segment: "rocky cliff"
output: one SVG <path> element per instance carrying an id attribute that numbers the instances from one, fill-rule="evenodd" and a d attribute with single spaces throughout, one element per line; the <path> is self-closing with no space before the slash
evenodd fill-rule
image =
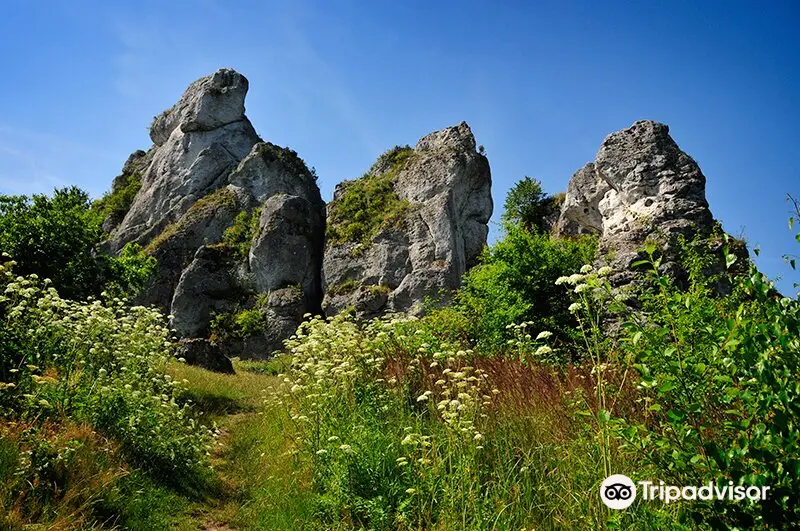
<path id="1" fill-rule="evenodd" d="M 173 314 L 173 325 L 182 337 L 200 339 L 185 342 L 187 358 L 205 362 L 223 347 L 227 352 L 248 357 L 266 357 L 282 346 L 282 341 L 293 333 L 306 312 L 320 312 L 322 255 L 326 211 L 315 178 L 295 152 L 260 140 L 244 113 L 244 101 L 248 88 L 247 79 L 236 71 L 223 69 L 192 83 L 177 104 L 154 119 L 149 132 L 154 145 L 146 152 L 138 151 L 131 156 L 111 189 L 121 188 L 135 178 L 142 182 L 128 210 L 106 220 L 106 228 L 110 233 L 108 248 L 117 252 L 128 242 L 139 243 L 158 260 L 158 271 L 137 302 L 156 305 Z"/>
<path id="2" fill-rule="evenodd" d="M 339 185 L 328 208 L 328 241 L 324 259 L 324 311 L 331 316 L 351 306 L 359 317 L 369 317 L 386 312 L 418 312 L 425 297 L 445 297 L 460 285 L 462 275 L 474 263 L 486 243 L 489 219 L 492 213 L 491 176 L 487 158 L 476 150 L 475 139 L 468 125 L 463 123 L 432 133 L 420 139 L 415 148 L 398 147 L 384 154 L 362 178 Z"/>
<path id="3" fill-rule="evenodd" d="M 716 226 L 705 195 L 706 179 L 696 162 L 680 148 L 670 136 L 668 126 L 652 121 L 638 121 L 629 128 L 607 135 L 594 160 L 576 172 L 569 182 L 561 213 L 553 231 L 558 235 L 593 233 L 599 235 L 598 257 L 600 262 L 609 264 L 618 272 L 613 279 L 616 284 L 624 284 L 632 279 L 631 263 L 641 258 L 639 251 L 649 239 L 659 243 L 659 250 L 663 255 L 662 270 L 676 274 L 679 250 L 676 245 L 676 236 L 683 235 L 689 240 L 698 235 L 708 237 Z M 742 248 L 736 251 L 746 257 L 746 251 Z"/>

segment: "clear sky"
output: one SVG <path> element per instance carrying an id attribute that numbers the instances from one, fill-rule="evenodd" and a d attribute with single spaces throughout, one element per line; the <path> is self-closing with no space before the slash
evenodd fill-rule
<path id="1" fill-rule="evenodd" d="M 800 251 L 787 227 L 786 193 L 800 195 L 798 124 L 800 120 L 800 7 L 799 1 L 528 1 L 512 2 L 434 1 L 161 1 L 113 2 L 4 0 L 0 28 L 0 194 L 32 194 L 75 183 L 97 197 L 106 190 L 131 151 L 150 147 L 147 128 L 153 116 L 172 105 L 190 82 L 221 67 L 234 67 L 251 80 L 246 112 L 262 138 L 295 149 L 318 173 L 324 198 L 329 198 L 337 181 L 361 175 L 381 152 L 397 144 L 413 144 L 426 133 L 466 120 L 487 152 L 492 169 L 496 220 L 508 188 L 525 175 L 539 178 L 549 193 L 564 190 L 571 174 L 593 158 L 604 136 L 644 118 L 666 122 L 679 145 L 698 161 L 708 180 L 707 195 L 713 212 L 728 231 L 763 249 L 759 266 L 772 277 L 785 275 L 780 285 L 786 293 L 800 276 L 790 272 L 780 255 Z"/>

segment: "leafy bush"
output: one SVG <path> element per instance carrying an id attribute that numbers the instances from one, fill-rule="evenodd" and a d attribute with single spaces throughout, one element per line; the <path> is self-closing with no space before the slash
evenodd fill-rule
<path id="1" fill-rule="evenodd" d="M 188 408 L 176 404 L 174 396 L 177 385 L 165 372 L 166 363 L 172 358 L 176 348 L 162 314 L 143 307 L 128 308 L 118 299 L 105 304 L 98 301 L 79 302 L 62 299 L 46 280 L 41 283 L 35 275 L 27 277 L 15 276 L 11 269 L 13 262 L 0 265 L 0 317 L 0 415 L 25 419 L 68 418 L 87 423 L 120 442 L 127 455 L 137 463 L 166 477 L 184 477 L 202 473 L 210 440 L 209 430 L 197 424 Z"/>
<path id="2" fill-rule="evenodd" d="M 141 176 L 139 173 L 135 172 L 131 174 L 123 174 L 115 180 L 111 191 L 103 195 L 103 197 L 95 201 L 92 205 L 92 209 L 101 213 L 103 221 L 108 220 L 111 226 L 116 226 L 122 221 L 129 210 L 136 196 L 142 185 Z"/>
<path id="3" fill-rule="evenodd" d="M 604 270 L 593 272 L 590 267 L 559 281 L 574 284 L 577 301 L 570 308 L 579 315 L 589 348 L 596 354 L 591 358 L 598 408 L 595 419 L 606 449 L 604 462 L 610 462 L 612 429 L 624 446 L 644 457 L 650 466 L 639 474 L 649 474 L 677 485 L 700 485 L 711 481 L 718 485 L 770 486 L 768 498 L 758 503 L 697 500 L 684 509 L 695 521 L 716 528 L 787 528 L 797 523 L 800 507 L 797 502 L 800 491 L 800 430 L 800 385 L 800 302 L 776 295 L 772 284 L 750 264 L 747 274 L 708 275 L 708 264 L 717 258 L 697 240 L 687 250 L 688 287 L 679 287 L 673 279 L 660 273 L 654 244 L 645 249 L 648 258 L 637 265 L 649 267 L 649 277 L 635 295 L 642 310 L 633 313 L 609 285 Z M 613 409 L 623 389 L 608 384 L 611 373 L 624 374 L 635 370 L 637 397 L 643 414 L 630 416 Z M 621 324 L 617 347 L 602 344 L 602 314 L 611 310 Z M 727 270 L 733 273 L 736 257 L 724 249 Z M 731 286 L 731 294 L 723 297 L 716 293 L 721 280 Z"/>
<path id="4" fill-rule="evenodd" d="M 240 212 L 236 217 L 231 227 L 226 229 L 223 236 L 223 244 L 227 245 L 234 250 L 234 254 L 238 260 L 246 260 L 252 245 L 252 241 L 258 230 L 258 226 L 261 208 L 259 207 L 251 212 L 245 211 Z"/>
<path id="5" fill-rule="evenodd" d="M 479 264 L 465 275 L 462 288 L 456 297 L 456 307 L 465 314 L 471 323 L 470 330 L 478 344 L 489 349 L 501 349 L 512 337 L 509 325 L 530 322 L 530 330 L 535 333 L 545 330 L 555 333 L 554 345 L 566 347 L 576 339 L 573 329 L 575 322 L 568 310 L 569 300 L 563 287 L 555 285 L 556 279 L 576 269 L 593 258 L 597 239 L 588 236 L 577 239 L 557 239 L 545 234 L 532 233 L 519 226 L 507 225 L 504 238 L 485 251 Z"/>
<path id="6" fill-rule="evenodd" d="M 403 222 L 409 206 L 408 202 L 400 199 L 394 191 L 393 182 L 397 172 L 401 170 L 413 154 L 413 150 L 407 146 L 394 148 L 381 156 L 373 167 L 383 169 L 382 173 L 367 173 L 359 179 L 342 183 L 343 190 L 340 197 L 329 204 L 328 221 L 326 236 L 328 243 L 336 245 L 350 242 L 368 244 L 373 236 L 381 229 L 396 226 Z"/>
<path id="7" fill-rule="evenodd" d="M 119 296 L 128 296 L 139 290 L 154 267 L 154 260 L 145 258 L 138 247 L 131 245 L 124 250 L 119 259 L 99 252 L 99 245 L 102 238 L 102 214 L 91 208 L 88 195 L 76 187 L 56 190 L 51 198 L 43 195 L 34 195 L 30 199 L 24 196 L 0 196 L 0 250 L 17 261 L 16 270 L 21 274 L 34 274 L 52 281 L 55 288 L 66 298 L 80 299 L 109 290 Z"/>
<path id="8" fill-rule="evenodd" d="M 211 341 L 221 341 L 237 339 L 244 339 L 264 332 L 267 324 L 264 314 L 260 308 L 256 307 L 254 308 L 245 309 L 232 313 L 219 313 L 214 315 L 211 322 Z"/>

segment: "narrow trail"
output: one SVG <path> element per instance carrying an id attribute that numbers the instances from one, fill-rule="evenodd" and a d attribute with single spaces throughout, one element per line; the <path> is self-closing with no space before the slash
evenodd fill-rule
<path id="1" fill-rule="evenodd" d="M 271 415 L 265 415 L 264 401 L 268 388 L 278 384 L 277 373 L 283 368 L 276 362 L 254 363 L 236 362 L 236 375 L 219 374 L 184 365 L 172 368 L 173 377 L 184 380 L 189 397 L 202 413 L 204 422 L 216 424 L 219 436 L 211 453 L 211 463 L 214 471 L 213 490 L 188 504 L 176 527 L 182 530 L 221 531 L 245 529 L 294 529 L 294 523 L 280 523 L 291 511 L 287 511 L 287 489 L 294 485 L 294 474 L 285 457 L 288 447 L 283 425 Z"/>

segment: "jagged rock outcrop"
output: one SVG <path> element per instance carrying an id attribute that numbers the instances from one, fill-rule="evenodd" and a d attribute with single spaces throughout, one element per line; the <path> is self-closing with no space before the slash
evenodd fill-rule
<path id="1" fill-rule="evenodd" d="M 214 313 L 229 313 L 236 310 L 237 300 L 243 296 L 241 283 L 236 279 L 237 265 L 233 251 L 223 246 L 201 246 L 196 252 L 190 265 L 182 272 L 172 300 L 171 311 L 173 318 L 172 325 L 181 337 L 207 337 L 210 333 L 209 326 Z"/>
<path id="2" fill-rule="evenodd" d="M 324 310 L 330 316 L 352 306 L 360 317 L 369 317 L 386 312 L 418 312 L 425 298 L 447 297 L 448 292 L 459 287 L 462 275 L 475 263 L 486 242 L 489 219 L 492 213 L 491 177 L 488 159 L 476 150 L 475 139 L 468 125 L 463 123 L 432 133 L 422 138 L 414 148 L 396 148 L 381 157 L 366 175 L 357 181 L 345 182 L 338 186 L 328 210 L 329 238 L 324 260 Z M 359 204 L 357 194 L 370 196 L 362 200 L 366 208 L 346 216 L 348 205 Z M 381 206 L 371 211 L 376 204 Z"/>
<path id="3" fill-rule="evenodd" d="M 155 305 L 173 314 L 173 326 L 182 337 L 199 340 L 186 343 L 187 360 L 205 364 L 223 351 L 245 357 L 269 357 L 294 332 L 306 312 L 319 312 L 321 303 L 321 273 L 326 210 L 315 177 L 294 151 L 261 141 L 244 113 L 244 100 L 248 87 L 247 78 L 232 70 L 223 69 L 192 83 L 175 106 L 154 119 L 149 133 L 154 144 L 147 152 L 136 151 L 124 165 L 119 187 L 135 175 L 141 176 L 141 185 L 123 218 L 105 220 L 111 235 L 106 247 L 117 252 L 128 242 L 142 243 L 146 252 L 158 258 L 157 271 L 136 302 Z M 244 330 L 237 329 L 239 313 L 255 311 L 259 317 Z M 214 316 L 226 317 L 217 320 L 235 329 L 212 331 Z"/>
<path id="4" fill-rule="evenodd" d="M 176 221 L 199 199 L 225 184 L 228 174 L 245 158 L 260 139 L 244 113 L 244 101 L 248 88 L 248 80 L 242 75 L 230 69 L 223 69 L 192 83 L 175 106 L 156 117 L 150 127 L 150 135 L 153 145 L 148 154 L 150 161 L 142 177 L 142 186 L 125 217 L 114 230 L 110 242 L 112 249 L 119 250 L 126 242 L 133 241 L 146 245 L 168 225 Z"/>
<path id="5" fill-rule="evenodd" d="M 576 172 L 570 180 L 559 220 L 555 229 L 556 234 L 567 235 L 594 233 L 599 235 L 598 260 L 612 266 L 618 273 L 612 281 L 622 285 L 632 279 L 631 264 L 641 258 L 639 251 L 647 240 L 659 241 L 663 256 L 662 269 L 669 272 L 677 272 L 675 238 L 679 233 L 690 239 L 697 234 L 709 235 L 714 228 L 714 220 L 705 197 L 705 177 L 696 162 L 679 148 L 670 135 L 666 125 L 652 121 L 639 121 L 628 128 L 611 134 L 605 138 L 594 161 Z"/>

